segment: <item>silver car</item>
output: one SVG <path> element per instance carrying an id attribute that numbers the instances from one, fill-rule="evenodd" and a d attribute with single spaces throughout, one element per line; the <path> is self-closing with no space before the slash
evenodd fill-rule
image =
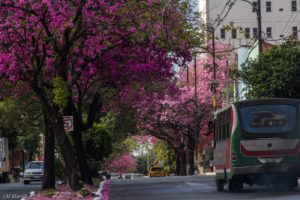
<path id="1" fill-rule="evenodd" d="M 30 184 L 30 182 L 35 181 L 42 181 L 43 179 L 44 161 L 33 161 L 31 162 L 30 162 L 26 165 L 24 175 L 24 184 Z"/>

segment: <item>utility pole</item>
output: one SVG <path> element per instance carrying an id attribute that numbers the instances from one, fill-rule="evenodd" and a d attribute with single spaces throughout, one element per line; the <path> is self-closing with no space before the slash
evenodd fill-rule
<path id="1" fill-rule="evenodd" d="M 229 71 L 228 60 L 226 60 L 226 105 L 229 105 L 230 98 L 229 93 Z"/>
<path id="2" fill-rule="evenodd" d="M 198 167 L 198 147 L 197 149 L 198 143 L 198 131 L 199 133 L 198 126 L 198 113 L 197 96 L 197 71 L 196 67 L 197 67 L 196 59 L 197 57 L 195 52 L 194 63 L 194 76 L 195 92 L 194 96 L 195 100 L 195 117 L 194 115 L 195 119 L 195 151 L 196 163 L 196 167 Z M 194 158 L 189 158 L 192 159 Z M 189 166 L 192 167 L 194 166 Z"/>
<path id="3" fill-rule="evenodd" d="M 216 80 L 216 70 L 215 55 L 215 40 L 214 27 L 211 27 L 212 31 L 212 49 L 213 65 L 213 110 L 216 111 L 216 85 L 217 87 Z"/>
<path id="4" fill-rule="evenodd" d="M 258 35 L 259 49 L 259 53 L 263 52 L 262 51 L 262 41 L 263 43 L 262 36 L 262 29 L 261 24 L 262 26 L 261 17 L 261 0 L 257 0 L 257 13 L 258 29 Z"/>

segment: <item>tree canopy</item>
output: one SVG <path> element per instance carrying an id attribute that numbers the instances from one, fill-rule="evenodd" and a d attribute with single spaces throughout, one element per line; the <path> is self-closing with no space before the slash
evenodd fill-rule
<path id="1" fill-rule="evenodd" d="M 168 82 L 173 76 L 172 68 L 173 64 L 183 66 L 190 58 L 188 37 L 185 31 L 185 18 L 178 7 L 181 1 L 175 0 L 168 1 L 162 0 L 134 1 L 112 0 L 59 0 L 55 1 L 49 0 L 40 1 L 32 0 L 25 1 L 21 0 L 3 0 L 0 4 L 0 65 L 1 89 L 10 82 L 14 90 L 14 84 L 19 82 L 26 88 L 33 91 L 41 104 L 44 115 L 48 115 L 46 128 L 58 138 L 58 142 L 64 160 L 69 167 L 66 173 L 70 187 L 74 190 L 79 189 L 79 177 L 77 172 L 75 153 L 82 174 L 81 178 L 87 177 L 82 138 L 82 133 L 93 125 L 102 110 L 102 102 L 106 95 L 100 96 L 100 88 L 107 88 L 116 98 L 120 98 L 119 94 L 127 95 L 135 83 Z M 63 128 L 62 118 L 64 114 L 73 115 L 75 124 L 74 131 L 71 135 L 76 148 L 73 148 Z M 86 113 L 83 115 L 84 108 Z"/>
<path id="2" fill-rule="evenodd" d="M 283 98 L 300 98 L 300 90 L 299 86 L 300 82 L 300 42 L 293 38 L 291 38 L 279 45 L 275 45 L 269 49 L 261 53 L 257 59 L 253 60 L 249 60 L 243 65 L 242 70 L 238 73 L 241 79 L 248 87 L 248 96 L 252 98 L 280 97 Z"/>

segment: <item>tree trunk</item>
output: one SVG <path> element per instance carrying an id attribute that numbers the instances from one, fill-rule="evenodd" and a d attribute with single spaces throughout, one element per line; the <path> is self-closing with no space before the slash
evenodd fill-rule
<path id="1" fill-rule="evenodd" d="M 76 113 L 76 110 L 72 103 L 69 103 L 67 107 L 64 111 L 65 116 L 66 115 L 73 115 L 74 123 L 74 130 L 71 135 L 74 143 L 75 150 L 77 162 L 79 166 L 80 175 L 83 182 L 89 184 L 93 184 L 91 175 L 88 167 L 85 150 L 84 145 L 82 139 L 83 125 L 81 117 L 82 113 L 80 111 Z M 68 101 L 71 102 L 71 99 Z"/>
<path id="2" fill-rule="evenodd" d="M 33 152 L 31 151 L 29 151 L 27 162 L 29 162 L 33 160 Z"/>
<path id="3" fill-rule="evenodd" d="M 50 189 L 55 189 L 55 164 L 54 155 L 55 143 L 55 139 L 52 127 L 49 125 L 51 124 L 47 115 L 48 114 L 44 112 L 44 129 L 45 135 L 44 133 L 45 138 L 44 157 L 44 177 L 42 187 L 43 190 Z"/>
<path id="4" fill-rule="evenodd" d="M 180 175 L 182 176 L 186 175 L 186 151 L 184 151 L 184 148 L 181 148 L 181 154 L 180 152 L 181 156 L 181 160 Z"/>
<path id="5" fill-rule="evenodd" d="M 11 174 L 14 180 L 15 176 L 14 174 L 15 172 L 15 168 L 14 170 L 15 163 L 14 159 L 15 161 L 14 156 L 15 158 L 14 153 L 14 148 L 12 148 L 11 153 L 12 157 L 11 158 Z M 5 183 L 5 180 L 4 181 Z"/>
<path id="6" fill-rule="evenodd" d="M 189 164 L 190 168 L 189 166 L 189 170 L 188 174 L 190 175 L 194 175 L 194 155 L 195 143 L 193 138 L 192 137 L 188 137 L 188 149 L 187 147 L 188 153 L 188 160 Z"/>
<path id="7" fill-rule="evenodd" d="M 63 124 L 62 117 L 55 108 L 51 107 L 48 106 L 48 116 L 50 116 L 50 122 L 52 125 L 53 131 L 56 138 L 61 151 L 61 154 L 66 165 L 66 169 L 65 169 L 68 182 L 70 188 L 74 191 L 75 191 L 79 190 L 82 186 L 79 182 L 79 173 L 77 169 L 77 165 L 75 156 L 72 145 L 71 144 L 64 130 L 64 126 Z"/>
<path id="8" fill-rule="evenodd" d="M 178 151 L 180 150 L 176 151 L 176 175 L 180 175 L 181 169 L 181 164 L 180 155 L 180 151 Z"/>
<path id="9" fill-rule="evenodd" d="M 23 149 L 21 152 L 21 157 L 22 155 L 21 162 L 22 168 L 24 171 L 25 167 L 25 157 Z"/>
<path id="10" fill-rule="evenodd" d="M 82 135 L 81 131 L 74 131 L 72 135 L 72 138 L 74 142 L 76 151 L 77 161 L 79 165 L 80 175 L 81 173 L 81 178 L 84 183 L 91 184 L 91 185 L 93 184 L 91 175 L 89 171 L 87 163 L 86 154 L 84 150 L 84 147 L 82 139 Z"/>

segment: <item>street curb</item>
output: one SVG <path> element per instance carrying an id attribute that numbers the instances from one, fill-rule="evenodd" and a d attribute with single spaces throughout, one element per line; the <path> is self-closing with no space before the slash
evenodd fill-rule
<path id="1" fill-rule="evenodd" d="M 214 172 L 207 172 L 209 173 L 205 173 L 202 175 L 211 176 L 215 176 L 217 174 Z"/>
<path id="2" fill-rule="evenodd" d="M 30 197 L 33 197 L 35 194 L 35 192 L 33 191 L 30 192 Z M 20 200 L 26 200 L 24 199 L 28 197 L 24 197 Z"/>
<path id="3" fill-rule="evenodd" d="M 102 198 L 102 192 L 104 184 L 106 184 L 106 179 L 105 177 L 104 181 L 101 181 L 100 186 L 96 193 L 93 193 L 98 197 L 96 197 L 92 200 L 101 200 Z"/>

